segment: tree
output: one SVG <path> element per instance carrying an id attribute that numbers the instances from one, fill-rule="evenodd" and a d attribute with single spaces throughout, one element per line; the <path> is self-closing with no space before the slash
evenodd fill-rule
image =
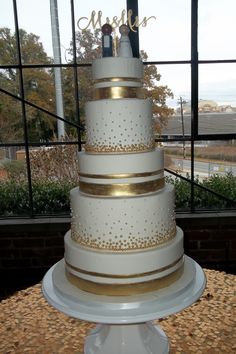
<path id="1" fill-rule="evenodd" d="M 54 84 L 52 71 L 46 68 L 23 68 L 23 79 L 25 99 L 49 111 L 54 111 L 55 102 L 54 91 Z M 18 141 L 23 139 L 23 127 L 21 111 L 21 107 L 18 101 L 1 92 L 0 121 L 1 132 L 0 137 L 1 141 Z M 41 139 L 48 139 L 54 134 L 55 122 L 52 117 L 30 106 L 26 106 L 29 139 L 32 141 L 37 141 Z M 21 60 L 23 64 L 50 64 L 51 60 L 47 55 L 43 48 L 42 44 L 39 40 L 39 37 L 31 33 L 27 34 L 24 30 L 20 29 L 19 33 L 21 49 Z M 17 50 L 16 35 L 11 33 L 10 29 L 6 28 L 0 28 L 0 65 L 15 65 L 19 64 Z M 19 70 L 14 68 L 9 67 L 0 71 L 0 87 L 17 96 L 20 94 L 19 79 Z"/>
<path id="2" fill-rule="evenodd" d="M 151 98 L 153 103 L 153 108 L 154 126 L 156 133 L 160 134 L 163 127 L 167 125 L 168 120 L 174 112 L 174 110 L 168 107 L 166 103 L 167 98 L 173 98 L 173 94 L 167 86 L 157 85 L 157 82 L 160 81 L 161 75 L 159 74 L 155 65 L 145 66 L 144 75 L 144 87 L 147 97 Z M 101 56 L 101 31 L 95 29 L 94 33 L 88 29 L 81 32 L 76 32 L 77 56 L 77 63 L 91 63 L 93 59 L 97 58 Z M 91 74 L 91 69 L 87 67 L 78 68 L 80 102 L 81 121 L 83 121 L 85 117 L 84 109 L 86 101 L 92 99 L 93 84 Z M 68 84 L 73 81 L 70 70 L 65 68 L 64 73 Z M 148 57 L 144 51 L 141 51 L 141 59 L 146 62 Z M 68 51 L 72 56 L 72 44 Z M 72 117 L 73 115 L 71 111 L 68 115 Z M 68 104 L 67 107 L 72 107 L 72 104 Z M 68 90 L 69 85 L 65 85 Z"/>
<path id="3" fill-rule="evenodd" d="M 23 75 L 25 99 L 51 112 L 55 112 L 55 92 L 53 76 L 53 70 L 46 68 L 23 68 Z M 166 124 L 173 111 L 166 103 L 166 99 L 173 96 L 171 90 L 166 86 L 157 85 L 161 77 L 155 65 L 147 65 L 144 71 L 144 87 L 147 97 L 151 98 L 153 102 L 153 115 L 155 123 L 155 129 L 158 134 Z M 16 100 L 0 92 L 1 103 L 0 104 L 0 141 L 6 142 L 23 141 L 23 129 L 21 107 L 20 103 Z M 30 141 L 44 141 L 52 138 L 56 127 L 56 123 L 55 119 L 39 110 L 26 105 L 26 109 L 28 129 L 28 133 Z M 91 63 L 93 59 L 97 58 L 101 56 L 101 31 L 97 30 L 93 32 L 86 30 L 82 32 L 76 32 L 76 45 L 77 50 L 76 54 L 78 63 Z M 21 29 L 19 32 L 21 48 L 21 59 L 23 64 L 48 64 L 52 63 L 52 59 L 47 56 L 39 39 L 35 34 L 29 33 Z M 74 96 L 74 67 L 67 67 L 62 70 L 63 76 L 63 92 L 65 115 L 65 119 L 74 123 L 78 123 L 76 115 L 76 99 Z M 0 28 L 0 65 L 18 65 L 16 36 L 7 28 Z M 81 121 L 80 125 L 84 125 L 85 113 L 85 105 L 86 101 L 91 100 L 93 93 L 93 84 L 91 74 L 91 67 L 77 67 L 79 91 L 79 105 Z M 1 87 L 17 96 L 20 94 L 19 83 L 19 70 L 9 67 L 0 71 L 0 87 Z M 74 134 L 75 129 L 68 125 L 66 125 L 67 135 Z M 148 55 L 143 51 L 141 51 L 141 57 L 143 61 L 147 61 Z M 67 52 L 72 55 L 72 44 Z"/>
<path id="4" fill-rule="evenodd" d="M 101 31 L 97 30 L 96 29 L 93 33 L 89 30 L 81 32 L 76 32 L 76 43 L 77 53 L 76 51 L 77 62 L 80 64 L 84 63 L 85 64 L 91 63 L 93 59 L 97 58 L 101 56 Z M 85 116 L 85 104 L 87 101 L 92 99 L 93 93 L 93 85 L 91 71 L 91 67 L 77 67 L 79 93 L 80 113 L 81 125 L 84 126 Z M 66 118 L 72 122 L 77 123 L 76 119 L 75 110 L 75 99 L 73 95 L 74 89 L 74 74 L 72 68 L 65 68 L 63 71 L 64 93 L 65 113 Z M 68 51 L 69 55 L 73 55 L 72 43 Z M 72 132 L 74 128 L 69 128 L 70 132 Z"/>
<path id="5" fill-rule="evenodd" d="M 164 85 L 158 85 L 157 87 L 157 82 L 161 80 L 161 75 L 159 74 L 155 65 L 146 65 L 144 71 L 144 87 L 146 92 L 146 96 L 152 99 L 153 104 L 153 108 L 154 128 L 156 133 L 161 134 L 162 129 L 167 126 L 168 120 L 174 113 L 174 109 L 167 106 L 166 102 L 167 98 L 173 98 L 173 94 L 171 90 L 168 86 Z M 148 58 L 147 54 L 143 51 L 141 51 L 141 59 L 145 62 Z"/>
<path id="6" fill-rule="evenodd" d="M 19 118 L 21 115 L 21 108 L 19 103 L 14 99 L 9 96 L 4 94 L 0 92 L 0 142 L 6 143 L 7 142 L 23 140 L 23 127 Z M 11 92 L 12 87 L 10 87 L 8 80 L 4 80 L 0 72 L 0 87 L 2 87 L 7 91 Z"/>

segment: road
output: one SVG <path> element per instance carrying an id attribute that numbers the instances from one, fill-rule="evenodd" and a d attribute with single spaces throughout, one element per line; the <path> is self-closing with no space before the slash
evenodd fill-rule
<path id="1" fill-rule="evenodd" d="M 202 176 L 210 176 L 214 174 L 224 175 L 229 172 L 232 172 L 235 177 L 236 175 L 236 164 L 231 164 L 226 162 L 225 164 L 218 163 L 214 162 L 207 162 L 195 160 L 194 165 L 195 174 L 197 175 L 198 174 Z M 172 161 L 176 167 L 176 169 L 182 171 L 186 172 L 190 172 L 191 170 L 191 160 L 187 159 L 176 159 L 172 158 Z"/>
<path id="2" fill-rule="evenodd" d="M 220 133 L 224 134 L 229 133 L 236 133 L 236 112 L 232 113 L 222 113 L 199 113 L 199 134 L 215 134 Z M 163 134 L 172 135 L 178 134 L 183 135 L 183 130 L 181 116 L 179 115 L 175 115 L 169 119 L 168 126 L 164 129 Z M 191 134 L 191 114 L 186 114 L 183 116 L 184 120 L 184 132 L 186 136 Z"/>

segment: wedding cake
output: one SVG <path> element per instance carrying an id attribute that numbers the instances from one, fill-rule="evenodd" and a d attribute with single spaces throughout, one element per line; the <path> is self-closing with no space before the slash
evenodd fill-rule
<path id="1" fill-rule="evenodd" d="M 96 59 L 92 64 L 92 72 L 94 83 L 94 100 L 86 104 L 86 121 L 87 137 L 84 151 L 79 152 L 79 187 L 74 188 L 70 193 L 72 215 L 71 230 L 65 235 L 65 253 L 66 275 L 71 283 L 88 292 L 103 295 L 130 295 L 153 291 L 173 283 L 181 274 L 183 267 L 183 231 L 176 226 L 174 208 L 174 187 L 165 183 L 163 149 L 155 146 L 151 101 L 145 98 L 143 87 L 143 65 L 140 59 L 132 57 L 126 29 L 121 34 L 119 56 Z"/>

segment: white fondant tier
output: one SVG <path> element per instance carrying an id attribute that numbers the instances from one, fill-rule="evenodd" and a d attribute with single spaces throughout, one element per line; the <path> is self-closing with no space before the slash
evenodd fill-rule
<path id="1" fill-rule="evenodd" d="M 91 175 L 97 174 L 98 175 L 104 175 L 133 174 L 163 170 L 164 166 L 164 154 L 162 148 L 157 148 L 153 151 L 134 154 L 121 154 L 114 156 L 110 154 L 88 154 L 83 151 L 79 152 L 79 169 L 80 173 Z"/>
<path id="2" fill-rule="evenodd" d="M 121 58 L 108 58 L 98 59 L 93 62 L 92 66 L 92 70 L 94 82 L 94 86 L 93 99 L 97 100 L 104 99 L 138 98 L 145 98 L 145 92 L 142 87 L 143 85 L 143 67 L 142 63 L 139 59 L 135 58 Z"/>
<path id="3" fill-rule="evenodd" d="M 160 247 L 148 250 L 144 250 L 137 252 L 129 252 L 117 253 L 98 251 L 82 247 L 72 240 L 70 230 L 65 237 L 65 255 L 66 267 L 69 272 L 78 277 L 95 283 L 112 284 L 126 284 L 143 282 L 161 278 L 170 274 L 180 268 L 183 263 L 183 233 L 181 229 L 177 228 L 176 236 L 173 240 Z"/>
<path id="4" fill-rule="evenodd" d="M 85 147 L 86 152 L 98 153 L 118 153 L 122 152 L 124 153 L 148 151 L 153 150 L 155 146 L 153 130 L 152 109 L 150 100 L 144 99 L 119 99 L 115 100 L 109 99 L 104 99 L 86 103 L 86 118 L 87 140 Z"/>
<path id="5" fill-rule="evenodd" d="M 136 80 L 138 79 L 143 80 L 143 64 L 141 60 L 137 58 L 132 58 L 110 57 L 100 58 L 93 61 L 92 66 L 92 76 L 95 81 L 102 80 L 107 78 L 111 79 L 116 78 L 133 78 Z"/>
<path id="6" fill-rule="evenodd" d="M 104 250 L 115 252 L 132 251 L 156 247 L 169 241 L 174 238 L 176 230 L 174 207 L 174 190 L 172 185 L 166 185 L 163 189 L 157 192 L 145 195 L 126 198 L 127 197 L 97 197 L 89 196 L 81 192 L 78 187 L 72 190 L 70 196 L 71 200 L 72 218 L 71 227 L 73 240 L 80 245 L 91 249 Z"/>
<path id="7" fill-rule="evenodd" d="M 88 154 L 85 152 L 79 152 L 79 161 L 80 191 L 87 194 L 109 196 L 125 196 L 143 194 L 159 190 L 164 187 L 163 150 L 161 149 L 157 149 L 150 152 L 135 154 L 122 154 L 114 156 L 110 154 Z"/>

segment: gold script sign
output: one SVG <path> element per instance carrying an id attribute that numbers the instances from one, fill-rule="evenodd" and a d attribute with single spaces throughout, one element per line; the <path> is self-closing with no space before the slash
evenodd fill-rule
<path id="1" fill-rule="evenodd" d="M 108 18 L 107 16 L 105 22 L 102 18 L 102 11 L 98 11 L 96 14 L 96 11 L 92 11 L 91 14 L 90 18 L 86 17 L 82 17 L 78 19 L 77 24 L 78 28 L 81 30 L 87 30 L 91 25 L 93 29 L 100 28 L 101 28 L 104 23 L 108 23 L 112 26 L 113 30 L 120 27 L 123 24 L 127 24 L 132 32 L 137 32 L 136 28 L 141 27 L 139 26 L 146 27 L 148 22 L 152 19 L 156 19 L 156 16 L 144 17 L 141 21 L 137 15 L 132 23 L 132 19 L 133 12 L 130 8 L 127 13 L 127 19 L 125 18 L 126 12 L 125 10 L 122 10 L 121 15 L 120 17 L 116 16 L 112 17 L 112 19 Z"/>

